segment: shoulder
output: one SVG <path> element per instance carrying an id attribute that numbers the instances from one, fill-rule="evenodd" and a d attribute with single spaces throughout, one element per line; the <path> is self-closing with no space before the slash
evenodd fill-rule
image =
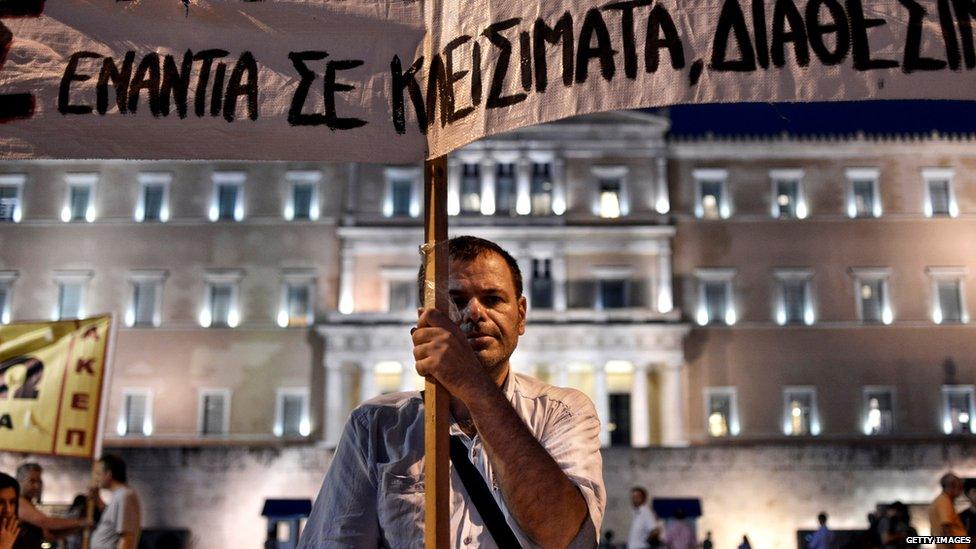
<path id="1" fill-rule="evenodd" d="M 565 414 L 575 416 L 596 415 L 595 407 L 589 397 L 583 392 L 573 388 L 560 387 L 548 384 L 540 380 L 523 374 L 513 373 L 515 386 L 514 391 L 516 398 L 530 399 L 549 405 Z"/>
<path id="2" fill-rule="evenodd" d="M 365 401 L 357 406 L 351 413 L 350 421 L 364 428 L 372 424 L 394 421 L 401 415 L 419 413 L 423 402 L 419 391 L 409 391 L 384 394 Z"/>

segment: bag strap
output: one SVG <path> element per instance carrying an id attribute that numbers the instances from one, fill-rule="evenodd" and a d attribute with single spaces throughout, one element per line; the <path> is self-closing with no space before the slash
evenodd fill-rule
<path id="1" fill-rule="evenodd" d="M 486 527 L 498 547 L 509 547 L 521 549 L 521 545 L 505 518 L 483 477 L 469 459 L 467 448 L 459 436 L 450 436 L 450 459 L 468 495 L 484 522 Z"/>

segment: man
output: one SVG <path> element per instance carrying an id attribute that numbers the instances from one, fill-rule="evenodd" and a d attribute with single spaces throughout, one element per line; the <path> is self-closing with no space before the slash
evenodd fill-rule
<path id="1" fill-rule="evenodd" d="M 494 243 L 474 237 L 458 237 L 449 241 L 449 296 L 459 312 L 455 321 L 437 310 L 421 311 L 412 335 L 417 373 L 435 378 L 451 393 L 450 433 L 461 445 L 460 458 L 470 462 L 491 497 L 472 497 L 452 461 L 450 500 L 451 546 L 496 547 L 500 546 L 595 547 L 605 505 L 599 441 L 600 425 L 592 402 L 579 391 L 553 387 L 532 378 L 511 372 L 509 360 L 524 330 L 526 314 L 521 275 L 514 258 Z M 421 393 L 409 392 L 380 396 L 359 406 L 351 415 L 299 544 L 303 548 L 346 547 L 422 547 L 424 528 L 424 407 Z M 496 506 L 502 527 L 493 529 L 512 542 L 499 541 L 486 524 L 482 510 Z"/>
<path id="2" fill-rule="evenodd" d="M 686 521 L 687 516 L 683 508 L 678 508 L 675 512 L 673 519 L 668 522 L 665 533 L 665 541 L 669 549 L 694 549 L 698 546 L 694 530 Z"/>
<path id="3" fill-rule="evenodd" d="M 642 487 L 638 486 L 631 489 L 630 497 L 634 510 L 627 543 L 627 549 L 645 549 L 651 547 L 651 538 L 657 539 L 660 533 L 654 515 L 649 506 L 647 491 Z"/>
<path id="4" fill-rule="evenodd" d="M 954 502 L 963 492 L 961 478 L 950 472 L 942 476 L 940 480 L 942 491 L 935 499 L 930 506 L 929 513 L 931 532 L 931 536 L 966 536 L 966 530 L 955 510 Z M 960 549 L 968 547 L 968 544 L 962 543 L 958 544 L 937 544 L 936 547 L 943 548 L 956 548 Z"/>
<path id="5" fill-rule="evenodd" d="M 110 454 L 105 454 L 98 460 L 95 470 L 95 477 L 97 485 L 92 487 L 90 495 L 98 509 L 102 511 L 100 521 L 92 534 L 90 549 L 136 549 L 141 531 L 141 511 L 138 496 L 127 484 L 126 464 L 120 457 Z M 100 497 L 100 489 L 110 491 L 111 496 L 107 505 Z"/>
<path id="6" fill-rule="evenodd" d="M 71 519 L 48 516 L 35 506 L 41 502 L 43 490 L 42 468 L 38 463 L 28 462 L 22 464 L 17 468 L 16 475 L 21 488 L 18 515 L 21 522 L 22 536 L 25 546 L 34 547 L 40 547 L 44 538 L 52 539 L 81 530 L 89 525 L 89 521 L 82 519 Z"/>
<path id="7" fill-rule="evenodd" d="M 810 538 L 807 545 L 808 549 L 833 549 L 835 546 L 835 537 L 834 533 L 830 531 L 826 524 L 828 517 L 825 512 L 820 512 L 817 517 L 819 528 Z"/>
<path id="8" fill-rule="evenodd" d="M 19 546 L 17 542 L 20 534 L 20 527 L 17 512 L 20 494 L 19 484 L 13 477 L 0 472 L 0 549 L 13 549 Z"/>
<path id="9" fill-rule="evenodd" d="M 976 547 L 976 479 L 966 479 L 964 482 L 964 494 L 971 505 L 960 514 L 960 518 L 966 528 L 967 534 L 971 539 L 970 547 Z"/>

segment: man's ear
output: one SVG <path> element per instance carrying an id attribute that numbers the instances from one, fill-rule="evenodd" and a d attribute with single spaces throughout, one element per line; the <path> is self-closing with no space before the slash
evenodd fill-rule
<path id="1" fill-rule="evenodd" d="M 524 335 L 526 318 L 527 316 L 527 300 L 525 295 L 519 296 L 518 304 L 519 316 L 518 331 L 519 335 Z"/>

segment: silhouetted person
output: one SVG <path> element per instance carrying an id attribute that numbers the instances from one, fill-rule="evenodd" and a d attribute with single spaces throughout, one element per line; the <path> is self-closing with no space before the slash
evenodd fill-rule
<path id="1" fill-rule="evenodd" d="M 810 536 L 808 543 L 808 549 L 833 549 L 836 545 L 834 533 L 830 531 L 826 524 L 828 517 L 825 512 L 821 512 L 817 517 L 819 526 L 818 530 Z"/>

